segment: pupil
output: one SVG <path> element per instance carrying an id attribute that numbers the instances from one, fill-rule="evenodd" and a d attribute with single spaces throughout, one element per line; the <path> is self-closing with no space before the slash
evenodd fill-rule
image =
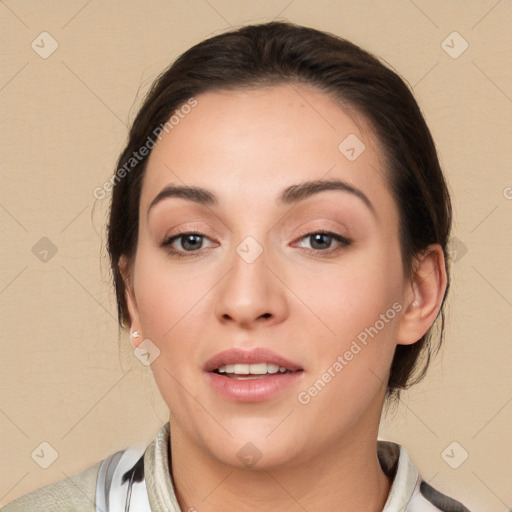
<path id="1" fill-rule="evenodd" d="M 188 249 L 196 249 L 197 247 L 197 243 L 198 243 L 200 247 L 201 243 L 201 240 L 199 235 L 191 234 L 192 235 L 188 235 L 185 237 L 185 241 L 183 245 L 183 246 L 186 250 L 188 244 Z M 196 243 L 195 245 L 194 243 L 194 238 Z M 192 241 L 190 245 L 190 241 L 192 240 Z M 189 246 L 191 245 L 192 245 L 192 247 Z"/>
<path id="2" fill-rule="evenodd" d="M 314 242 L 313 244 L 312 242 L 313 249 L 315 244 L 319 241 L 321 246 L 322 244 L 322 239 L 328 238 L 327 239 L 327 248 L 330 244 L 328 243 L 330 240 L 330 235 L 324 234 L 316 234 L 312 235 Z M 323 247 L 319 247 L 322 248 L 326 248 L 325 246 Z M 324 246 L 325 244 L 325 239 L 324 241 Z"/>

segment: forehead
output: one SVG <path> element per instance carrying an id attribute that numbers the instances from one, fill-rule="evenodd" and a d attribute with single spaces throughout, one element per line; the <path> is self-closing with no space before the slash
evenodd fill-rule
<path id="1" fill-rule="evenodd" d="M 290 185 L 309 180 L 338 178 L 364 191 L 378 207 L 393 207 L 386 183 L 383 159 L 376 140 L 362 117 L 341 108 L 339 103 L 328 95 L 310 87 L 285 84 L 264 88 L 209 92 L 196 96 L 197 105 L 181 116 L 168 132 L 164 132 L 150 155 L 143 184 L 141 208 L 144 212 L 156 194 L 168 184 L 201 186 L 213 190 L 222 203 L 243 206 L 266 204 L 276 198 L 280 191 Z"/>

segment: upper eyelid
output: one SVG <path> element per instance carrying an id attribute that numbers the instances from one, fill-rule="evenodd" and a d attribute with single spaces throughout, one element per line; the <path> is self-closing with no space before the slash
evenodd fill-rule
<path id="1" fill-rule="evenodd" d="M 334 228 L 316 227 L 312 227 L 305 229 L 300 229 L 298 234 L 296 236 L 300 237 L 318 233 L 328 233 L 333 234 L 347 238 L 350 236 L 335 232 L 338 231 Z M 164 238 L 168 239 L 187 235 L 188 234 L 196 234 L 207 238 L 211 238 L 203 230 L 194 228 L 186 228 L 181 231 L 169 235 Z"/>
<path id="2" fill-rule="evenodd" d="M 300 228 L 298 232 L 297 236 L 305 236 L 310 234 L 321 233 L 327 233 L 334 234 L 340 236 L 345 236 L 347 239 L 349 236 L 347 228 L 340 229 L 342 228 L 335 228 L 320 226 L 313 226 L 304 229 Z M 343 231 L 347 232 L 346 236 L 338 231 Z"/>
<path id="3" fill-rule="evenodd" d="M 305 229 L 299 228 L 299 235 L 304 235 L 319 232 L 329 232 L 350 238 L 350 231 L 344 224 L 334 220 L 320 217 L 312 221 L 313 225 Z M 167 237 L 168 238 L 175 236 L 183 235 L 189 233 L 193 233 L 202 235 L 208 237 L 204 232 L 206 229 L 185 226 L 184 228 L 180 228 L 180 231 Z M 338 224 L 339 228 L 331 227 L 327 227 L 323 225 L 318 225 L 326 222 L 334 222 Z M 341 234 L 335 232 L 340 230 L 346 232 L 346 236 Z M 225 238 L 215 233 L 215 236 L 221 240 Z M 307 224 L 310 222 L 301 224 L 302 225 Z M 274 226 L 270 231 L 274 229 Z"/>

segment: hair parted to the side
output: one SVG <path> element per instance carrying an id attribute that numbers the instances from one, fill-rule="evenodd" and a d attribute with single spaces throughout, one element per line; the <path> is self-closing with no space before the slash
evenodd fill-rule
<path id="1" fill-rule="evenodd" d="M 131 127 L 128 141 L 118 160 L 116 171 L 126 165 L 137 151 L 159 127 L 163 126 L 181 105 L 207 91 L 260 87 L 284 83 L 309 85 L 332 96 L 345 106 L 360 114 L 375 134 L 386 161 L 386 177 L 399 211 L 401 250 L 405 274 L 410 274 L 415 257 L 433 243 L 439 243 L 444 250 L 448 283 L 437 321 L 419 341 L 411 345 L 397 345 L 387 386 L 387 398 L 398 398 L 400 391 L 423 378 L 432 354 L 442 343 L 444 328 L 444 305 L 449 287 L 448 250 L 452 216 L 450 197 L 439 162 L 434 142 L 416 100 L 403 80 L 374 56 L 356 45 L 335 35 L 285 22 L 271 22 L 265 24 L 245 26 L 204 40 L 183 53 L 153 84 Z M 107 229 L 107 243 L 117 301 L 119 325 L 128 328 L 130 319 L 125 300 L 125 285 L 118 264 L 122 254 L 133 264 L 137 246 L 141 188 L 149 153 L 127 172 L 114 186 Z M 437 346 L 431 344 L 432 330 L 440 320 L 440 331 Z"/>

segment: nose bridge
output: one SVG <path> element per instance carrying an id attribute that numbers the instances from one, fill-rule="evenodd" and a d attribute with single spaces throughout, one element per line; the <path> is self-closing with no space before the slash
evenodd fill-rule
<path id="1" fill-rule="evenodd" d="M 232 320 L 245 325 L 250 324 L 258 319 L 271 317 L 275 319 L 282 316 L 285 310 L 285 299 L 282 295 L 283 290 L 267 266 L 269 258 L 269 249 L 264 248 L 265 240 L 258 241 L 254 236 L 248 235 L 234 249 L 230 261 L 230 269 L 220 289 L 216 307 L 216 312 L 219 318 Z M 263 234 L 259 238 L 263 238 Z"/>

